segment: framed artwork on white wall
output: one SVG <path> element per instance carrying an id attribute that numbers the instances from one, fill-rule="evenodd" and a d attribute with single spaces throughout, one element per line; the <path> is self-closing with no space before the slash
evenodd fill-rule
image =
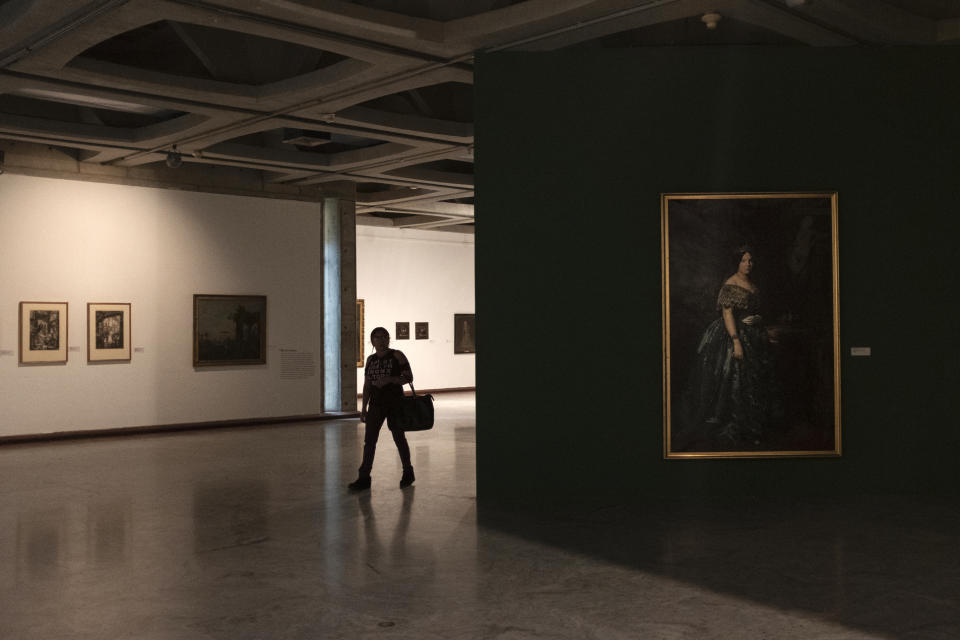
<path id="1" fill-rule="evenodd" d="M 356 299 L 356 321 L 355 334 L 356 364 L 357 368 L 361 368 L 365 366 L 364 353 L 365 338 L 364 309 L 364 299 Z"/>
<path id="2" fill-rule="evenodd" d="M 23 364 L 49 364 L 66 363 L 68 358 L 68 302 L 34 302 L 24 301 L 19 303 L 19 362 Z"/>
<path id="3" fill-rule="evenodd" d="M 193 366 L 257 365 L 266 363 L 267 297 L 259 295 L 228 295 L 194 294 L 194 337 Z"/>
<path id="4" fill-rule="evenodd" d="M 475 314 L 454 314 L 454 354 L 471 354 L 476 352 L 475 338 L 476 328 L 476 319 Z"/>
<path id="5" fill-rule="evenodd" d="M 131 303 L 88 303 L 88 327 L 87 362 L 127 362 L 131 360 Z"/>
<path id="6" fill-rule="evenodd" d="M 415 322 L 415 339 L 419 340 L 424 339 L 429 339 L 429 322 Z"/>

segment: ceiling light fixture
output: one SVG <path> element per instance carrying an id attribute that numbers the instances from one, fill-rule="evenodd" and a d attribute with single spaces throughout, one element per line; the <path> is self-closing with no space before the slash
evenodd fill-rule
<path id="1" fill-rule="evenodd" d="M 705 24 L 708 29 L 713 30 L 717 28 L 718 23 L 722 17 L 719 13 L 711 12 L 703 15 L 701 19 Z"/>
<path id="2" fill-rule="evenodd" d="M 166 160 L 166 166 L 174 169 L 179 168 L 182 164 L 182 158 L 181 154 L 177 150 L 177 146 L 173 145 L 172 149 L 167 153 Z"/>

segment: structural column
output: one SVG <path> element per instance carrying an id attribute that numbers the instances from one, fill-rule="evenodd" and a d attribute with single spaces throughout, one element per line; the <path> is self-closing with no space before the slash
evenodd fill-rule
<path id="1" fill-rule="evenodd" d="M 323 354 L 324 388 L 323 411 L 355 411 L 357 406 L 356 359 L 356 236 L 355 199 L 352 193 L 323 199 L 323 246 L 324 268 L 323 323 Z"/>

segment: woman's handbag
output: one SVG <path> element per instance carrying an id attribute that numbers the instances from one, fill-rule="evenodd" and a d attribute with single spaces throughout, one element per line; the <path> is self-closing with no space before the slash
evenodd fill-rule
<path id="1" fill-rule="evenodd" d="M 432 429 L 434 422 L 433 396 L 428 394 L 418 396 L 411 382 L 410 387 L 413 392 L 413 396 L 403 396 L 397 418 L 403 431 L 418 431 Z"/>

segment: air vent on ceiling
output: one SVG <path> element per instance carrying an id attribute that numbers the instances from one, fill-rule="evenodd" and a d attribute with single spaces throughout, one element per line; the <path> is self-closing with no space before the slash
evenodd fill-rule
<path id="1" fill-rule="evenodd" d="M 328 132 L 312 131 L 308 131 L 292 129 L 288 129 L 284 131 L 283 143 L 299 146 L 311 147 L 315 147 L 326 144 L 331 143 L 331 134 Z"/>

